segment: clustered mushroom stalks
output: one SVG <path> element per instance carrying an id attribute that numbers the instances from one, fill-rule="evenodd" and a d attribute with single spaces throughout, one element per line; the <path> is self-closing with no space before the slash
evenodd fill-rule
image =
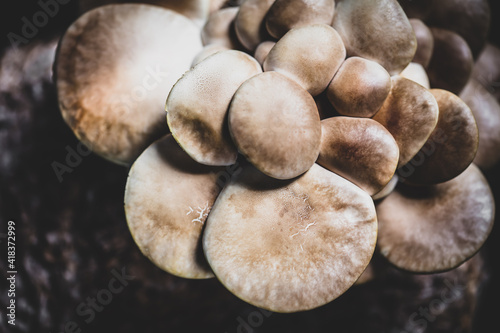
<path id="1" fill-rule="evenodd" d="M 500 106 L 480 75 L 500 72 L 494 46 L 488 46 L 475 66 L 474 61 L 484 46 L 489 14 L 486 0 L 399 1 L 347 0 L 244 0 L 239 7 L 222 6 L 219 1 L 185 1 L 189 13 L 206 13 L 190 21 L 176 1 L 162 0 L 163 7 L 141 4 L 111 4 L 88 11 L 72 24 L 60 41 L 55 65 L 59 102 L 63 117 L 81 141 L 107 160 L 131 166 L 125 192 L 125 209 L 128 226 L 141 252 L 160 268 L 179 277 L 199 279 L 215 277 L 236 296 L 257 306 L 281 313 L 309 310 L 330 302 L 350 288 L 366 269 L 376 249 L 392 264 L 409 272 L 430 273 L 453 269 L 472 257 L 487 239 L 494 221 L 494 202 L 489 185 L 479 169 L 491 167 L 500 160 Z M 459 17 L 460 25 L 446 19 L 449 9 Z M 207 22 L 199 28 L 200 17 Z"/>

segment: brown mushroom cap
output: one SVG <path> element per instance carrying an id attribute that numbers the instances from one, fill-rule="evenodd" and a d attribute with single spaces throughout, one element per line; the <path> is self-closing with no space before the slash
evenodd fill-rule
<path id="1" fill-rule="evenodd" d="M 191 67 L 195 66 L 210 56 L 216 53 L 221 51 L 225 51 L 229 50 L 226 46 L 219 44 L 211 44 L 204 47 L 203 48 L 194 58 L 192 62 Z"/>
<path id="2" fill-rule="evenodd" d="M 409 271 L 423 273 L 430 273 L 448 270 L 456 267 L 474 255 L 486 240 L 492 228 L 494 217 L 494 200 L 486 179 L 475 165 L 471 165 L 464 173 L 452 180 L 444 183 L 427 187 L 400 187 L 377 205 L 377 214 L 379 221 L 379 229 L 378 246 L 382 254 L 393 264 L 398 267 Z"/>
<path id="3" fill-rule="evenodd" d="M 276 42 L 270 41 L 265 41 L 261 43 L 257 46 L 257 47 L 254 54 L 254 57 L 262 66 L 271 49 L 275 46 Z"/>
<path id="4" fill-rule="evenodd" d="M 409 18 L 416 18 L 422 20 L 424 20 L 428 18 L 432 10 L 432 6 L 435 0 L 417 0 L 419 1 L 411 0 L 397 0 L 402 7 Z M 442 1 L 444 0 L 439 0 Z"/>
<path id="5" fill-rule="evenodd" d="M 95 152 L 116 163 L 129 164 L 153 141 L 167 133 L 163 109 L 164 99 L 176 81 L 189 68 L 193 58 L 201 48 L 199 30 L 190 20 L 175 12 L 154 6 L 135 4 L 121 4 L 101 7 L 86 13 L 72 24 L 61 39 L 55 65 L 59 103 L 63 117 L 78 138 Z"/>
<path id="6" fill-rule="evenodd" d="M 478 129 L 472 112 L 468 106 L 457 96 L 447 91 L 438 89 L 429 90 L 434 96 L 439 107 L 439 116 L 437 125 L 429 138 L 418 154 L 404 167 L 399 170 L 399 176 L 412 183 L 417 184 L 436 184 L 450 180 L 462 173 L 473 162 L 478 146 Z"/>
<path id="7" fill-rule="evenodd" d="M 228 7 L 215 12 L 210 15 L 201 32 L 201 37 L 203 45 L 216 44 L 222 45 L 229 49 L 237 49 L 239 46 L 239 42 L 234 31 L 234 20 L 239 10 L 239 7 Z"/>
<path id="8" fill-rule="evenodd" d="M 409 162 L 419 151 L 428 139 L 435 127 L 437 123 L 439 111 L 437 103 L 433 95 L 426 89 L 422 86 L 410 80 L 398 76 L 392 78 L 392 90 L 382 107 L 373 118 L 387 128 L 399 145 L 400 155 L 398 167 L 402 166 Z"/>
<path id="9" fill-rule="evenodd" d="M 482 51 L 473 68 L 472 77 L 476 79 L 480 83 L 491 93 L 496 97 L 497 101 L 500 101 L 500 49 L 496 46 L 491 44 L 487 44 L 483 51 Z"/>
<path id="10" fill-rule="evenodd" d="M 199 164 L 192 160 L 177 144 L 171 134 L 153 144 L 143 152 L 133 165 L 130 171 L 125 192 L 125 209 L 128 225 L 136 243 L 143 254 L 149 258 L 155 265 L 172 274 L 187 278 L 209 278 L 214 276 L 203 255 L 201 247 L 201 235 L 204 224 L 210 210 L 221 188 L 217 183 L 219 174 L 224 171 L 222 167 L 211 167 Z"/>
<path id="11" fill-rule="evenodd" d="M 500 160 L 500 106 L 496 99 L 476 80 L 471 79 L 463 91 L 460 96 L 465 103 L 469 106 L 473 114 L 477 124 L 479 133 L 479 140 L 477 153 L 474 159 L 474 163 L 483 169 L 489 169 L 496 165 Z"/>
<path id="12" fill-rule="evenodd" d="M 321 125 L 318 112 L 313 97 L 295 82 L 276 72 L 266 72 L 255 76 L 243 83 L 235 93 L 229 109 L 229 126 L 231 134 L 240 152 L 258 169 L 265 174 L 278 179 L 288 179 L 296 177 L 308 170 L 318 158 L 321 136 Z"/>
<path id="13" fill-rule="evenodd" d="M 227 111 L 231 100 L 235 92 L 244 81 L 262 71 L 260 64 L 253 58 L 243 52 L 232 50 L 219 52 L 207 58 L 189 71 L 175 84 L 168 96 L 166 104 L 168 125 L 174 137 L 184 150 L 197 162 L 208 165 L 231 165 L 236 161 L 237 151 L 230 137 L 226 121 Z"/>
<path id="14" fill-rule="evenodd" d="M 414 57 L 417 45 L 416 38 L 412 27 L 400 5 L 394 0 L 344 0 L 337 3 L 333 25 L 344 41 L 348 56 L 358 56 L 378 62 L 392 75 L 399 74 L 411 61 Z"/>
<path id="15" fill-rule="evenodd" d="M 428 76 L 424 68 L 421 64 L 412 62 L 400 73 L 400 76 L 410 80 L 419 84 L 428 89 L 430 89 L 430 84 Z"/>
<path id="16" fill-rule="evenodd" d="M 371 117 L 379 110 L 389 94 L 391 87 L 391 79 L 389 73 L 380 65 L 376 62 L 358 57 L 351 57 L 344 61 L 327 88 L 327 95 L 329 100 L 338 112 L 343 115 L 355 117 Z"/>
<path id="17" fill-rule="evenodd" d="M 254 52 L 255 48 L 262 42 L 268 38 L 268 34 L 265 28 L 265 24 L 264 19 L 269 9 L 275 0 L 246 0 L 240 5 L 240 9 L 235 20 L 235 29 L 237 37 L 244 47 L 251 52 Z"/>
<path id="18" fill-rule="evenodd" d="M 398 184 L 399 178 L 396 173 L 394 175 L 386 186 L 380 191 L 372 196 L 372 199 L 375 201 L 380 200 L 385 198 L 393 192 Z"/>
<path id="19" fill-rule="evenodd" d="M 335 7 L 335 0 L 317 0 L 313 1 L 307 0 L 276 0 L 270 8 L 266 17 L 266 26 L 267 30 L 272 37 L 279 39 L 286 33 L 293 28 L 297 28 L 315 24 L 322 24 L 331 25 L 333 19 Z"/>
<path id="20" fill-rule="evenodd" d="M 434 49 L 434 38 L 430 29 L 421 20 L 417 19 L 410 19 L 409 21 L 413 28 L 417 41 L 417 47 L 415 55 L 412 61 L 413 62 L 420 64 L 425 68 L 427 68 L 432 57 Z"/>
<path id="21" fill-rule="evenodd" d="M 381 191 L 394 175 L 398 164 L 399 154 L 398 146 L 391 134 L 380 124 L 372 119 L 345 117 L 333 117 L 321 121 L 322 133 L 320 152 L 317 163 L 343 177 L 357 185 L 371 195 Z"/>
<path id="22" fill-rule="evenodd" d="M 432 88 L 438 88 L 447 90 L 458 95 L 468 82 L 471 75 L 473 63 L 473 59 L 472 54 L 465 40 L 455 32 L 436 28 L 431 28 L 434 38 L 434 52 L 428 67 L 427 71 Z"/>
<path id="23" fill-rule="evenodd" d="M 346 51 L 341 38 L 337 32 L 330 26 L 319 24 L 293 29 L 286 33 L 276 44 L 269 53 L 264 63 L 264 71 L 276 71 L 294 80 L 298 83 L 312 95 L 315 96 L 325 90 L 345 58 Z"/>
<path id="24" fill-rule="evenodd" d="M 248 167 L 221 192 L 209 216 L 203 238 L 203 247 L 208 261 L 218 279 L 235 295 L 256 306 L 278 312 L 291 312 L 307 310 L 326 304 L 345 292 L 359 277 L 368 265 L 373 253 L 377 235 L 377 222 L 373 202 L 367 193 L 348 181 L 315 164 L 307 173 L 293 181 L 280 181 L 269 178 L 252 167 Z"/>

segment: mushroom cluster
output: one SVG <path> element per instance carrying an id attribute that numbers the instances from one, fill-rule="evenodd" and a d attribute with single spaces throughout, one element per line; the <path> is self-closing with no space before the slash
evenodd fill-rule
<path id="1" fill-rule="evenodd" d="M 487 239 L 494 221 L 494 202 L 489 185 L 474 161 L 482 168 L 498 162 L 500 111 L 496 99 L 471 76 L 475 58 L 484 46 L 489 15 L 486 0 L 409 1 L 381 0 L 245 0 L 238 7 L 214 6 L 201 30 L 195 22 L 172 10 L 145 4 L 112 4 L 90 10 L 73 23 L 60 41 L 55 67 L 59 101 L 63 117 L 81 141 L 102 157 L 131 167 L 125 191 L 125 213 L 131 233 L 142 253 L 161 269 L 181 277 L 198 279 L 215 277 L 235 295 L 256 306 L 278 312 L 304 311 L 329 303 L 350 288 L 365 271 L 376 249 L 392 264 L 409 272 L 430 273 L 453 269 L 472 257 Z M 211 1 L 185 1 L 195 13 L 207 12 Z M 459 21 L 447 21 L 448 11 L 453 11 Z"/>

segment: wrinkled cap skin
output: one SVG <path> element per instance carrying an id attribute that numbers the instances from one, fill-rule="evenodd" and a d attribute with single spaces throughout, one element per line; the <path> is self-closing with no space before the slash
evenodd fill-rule
<path id="1" fill-rule="evenodd" d="M 373 202 L 367 193 L 348 181 L 315 164 L 307 173 L 293 181 L 280 181 L 269 178 L 250 166 L 244 168 L 240 175 L 226 186 L 218 198 L 209 216 L 203 238 L 203 247 L 208 261 L 218 279 L 233 293 L 250 304 L 276 312 L 296 312 L 315 308 L 331 301 L 346 291 L 359 277 L 368 265 L 373 253 L 377 235 L 377 221 Z"/>
<path id="2" fill-rule="evenodd" d="M 459 94 L 465 86 L 471 75 L 473 64 L 473 59 L 472 54 L 465 40 L 454 32 L 436 28 L 431 28 L 434 38 L 434 52 L 427 71 L 432 88 L 437 88 L 447 90 L 455 94 Z"/>
<path id="3" fill-rule="evenodd" d="M 277 42 L 269 41 L 263 41 L 265 42 L 260 43 L 257 47 L 254 54 L 254 57 L 262 66 L 270 51 L 274 46 Z"/>
<path id="4" fill-rule="evenodd" d="M 314 163 L 318 157 L 321 138 L 321 124 L 314 98 L 295 82 L 276 72 L 266 72 L 255 76 L 242 84 L 236 92 L 231 103 L 229 111 L 229 126 L 231 134 L 240 152 L 255 166 L 262 172 L 269 176 L 279 179 L 289 179 L 300 175 L 309 169 Z"/>
<path id="5" fill-rule="evenodd" d="M 409 21 L 413 28 L 417 41 L 417 49 L 414 57 L 412 62 L 417 63 L 421 65 L 425 68 L 427 68 L 432 57 L 434 49 L 434 38 L 430 29 L 421 20 L 417 19 L 410 19 Z"/>
<path id="6" fill-rule="evenodd" d="M 347 50 L 347 56 L 358 56 L 378 62 L 392 75 L 399 74 L 412 60 L 416 51 L 417 43 L 413 29 L 405 13 L 396 0 L 343 0 L 337 3 L 333 25 L 341 36 Z"/>
<path id="7" fill-rule="evenodd" d="M 430 89 L 430 83 L 426 71 L 422 65 L 421 64 L 412 62 L 400 73 L 400 76 L 410 80 L 417 83 L 421 85 L 427 89 Z"/>
<path id="8" fill-rule="evenodd" d="M 399 160 L 399 150 L 396 142 L 390 133 L 379 123 L 371 119 L 344 117 L 335 117 L 322 120 L 322 136 L 320 154 L 317 163 L 343 177 L 357 185 L 371 195 L 381 191 L 394 175 Z"/>
<path id="9" fill-rule="evenodd" d="M 81 141 L 95 152 L 111 161 L 126 165 L 132 162 L 151 142 L 167 133 L 163 109 L 163 101 L 175 82 L 190 66 L 191 60 L 201 48 L 198 29 L 190 20 L 179 14 L 154 6 L 134 4 L 120 4 L 101 7 L 86 13 L 70 26 L 60 41 L 55 67 L 57 89 L 60 107 L 63 118 Z"/>
<path id="10" fill-rule="evenodd" d="M 397 142 L 400 152 L 398 168 L 409 162 L 419 151 L 426 142 L 436 126 L 438 120 L 439 110 L 436 100 L 432 94 L 426 89 L 420 85 L 410 80 L 397 76 L 392 78 L 392 90 L 382 107 L 373 118 L 387 128 Z"/>
<path id="11" fill-rule="evenodd" d="M 312 95 L 316 96 L 326 89 L 328 85 L 346 57 L 346 51 L 341 38 L 337 32 L 331 27 L 327 25 L 320 24 L 300 28 L 292 29 L 283 36 L 270 51 L 264 63 L 264 71 L 276 71 L 290 78 L 298 83 Z"/>
<path id="12" fill-rule="evenodd" d="M 125 210 L 128 225 L 136 243 L 144 255 L 160 268 L 172 274 L 182 277 L 200 279 L 214 277 L 204 257 L 201 247 L 201 235 L 205 221 L 216 198 L 221 189 L 219 175 L 224 172 L 224 168 L 201 165 L 192 160 L 177 144 L 171 135 L 156 142 L 144 151 L 131 168 L 125 191 Z"/>
<path id="13" fill-rule="evenodd" d="M 389 94 L 391 87 L 391 79 L 389 73 L 381 66 L 376 62 L 358 57 L 351 57 L 344 61 L 327 88 L 327 96 L 329 100 L 338 112 L 343 115 L 355 117 L 371 117 L 379 110 Z"/>
<path id="14" fill-rule="evenodd" d="M 235 92 L 244 81 L 262 71 L 260 64 L 252 57 L 240 51 L 230 50 L 219 52 L 207 58 L 189 71 L 175 84 L 168 97 L 166 104 L 168 125 L 174 137 L 183 149 L 197 162 L 208 165 L 231 165 L 236 161 L 237 151 L 230 137 L 226 121 L 227 111 L 231 100 Z"/>
<path id="15" fill-rule="evenodd" d="M 258 45 L 269 37 L 265 27 L 265 17 L 270 7 L 271 7 L 275 0 L 244 0 L 236 17 L 235 22 L 235 28 L 236 34 L 239 40 L 244 47 L 252 53 Z"/>
<path id="16" fill-rule="evenodd" d="M 400 187 L 377 205 L 377 214 L 379 221 L 378 249 L 393 264 L 402 269 L 419 273 L 433 273 L 453 269 L 474 255 L 482 246 L 492 229 L 494 218 L 494 200 L 486 179 L 475 165 L 471 165 L 464 173 L 452 180 L 441 184 L 427 187 Z"/>
<path id="17" fill-rule="evenodd" d="M 286 33 L 293 28 L 297 28 L 315 24 L 322 24 L 331 25 L 333 19 L 335 7 L 335 0 L 316 0 L 312 1 L 308 0 L 276 0 L 269 10 L 266 17 L 266 26 L 267 30 L 272 37 L 279 39 Z"/>
<path id="18" fill-rule="evenodd" d="M 436 184 L 450 180 L 462 173 L 473 161 L 478 147 L 478 129 L 472 112 L 468 106 L 457 96 L 447 91 L 438 89 L 429 90 L 435 97 L 439 107 L 439 116 L 437 125 L 429 138 L 418 154 L 410 161 L 410 163 L 399 170 L 399 176 L 403 178 L 407 181 L 414 184 Z"/>
<path id="19" fill-rule="evenodd" d="M 234 20 L 239 10 L 239 7 L 228 7 L 215 12 L 210 15 L 201 32 L 201 37 L 203 45 L 216 44 L 222 45 L 229 49 L 237 49 L 239 46 L 234 30 Z"/>

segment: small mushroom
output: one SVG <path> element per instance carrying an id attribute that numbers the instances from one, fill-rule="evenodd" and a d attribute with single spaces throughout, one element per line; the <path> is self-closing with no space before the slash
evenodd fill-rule
<path id="1" fill-rule="evenodd" d="M 385 198 L 393 192 L 398 184 L 399 178 L 396 173 L 394 175 L 386 186 L 380 191 L 372 196 L 372 199 L 375 201 L 381 200 Z"/>
<path id="2" fill-rule="evenodd" d="M 398 165 L 399 153 L 398 145 L 390 133 L 380 124 L 372 119 L 345 117 L 333 117 L 321 121 L 322 133 L 320 152 L 317 163 L 329 170 L 343 177 L 357 185 L 371 195 L 377 193 L 383 189 L 392 178 Z"/>
<path id="3" fill-rule="evenodd" d="M 277 312 L 297 312 L 315 308 L 331 301 L 339 296 L 355 283 L 367 266 L 373 254 L 377 236 L 377 221 L 373 202 L 368 194 L 347 180 L 315 164 L 306 174 L 292 181 L 280 181 L 267 177 L 250 166 L 244 168 L 242 172 L 226 186 L 219 196 L 208 218 L 203 238 L 203 246 L 207 259 L 217 278 L 236 296 L 256 306 Z"/>
<path id="4" fill-rule="evenodd" d="M 428 76 L 424 68 L 421 64 L 412 62 L 400 73 L 400 76 L 408 79 L 419 84 L 428 89 L 430 89 L 430 84 Z"/>
<path id="5" fill-rule="evenodd" d="M 468 106 L 457 96 L 447 91 L 439 89 L 429 90 L 435 98 L 439 107 L 439 114 L 438 123 L 427 141 L 418 154 L 416 154 L 408 164 L 399 170 L 399 176 L 403 178 L 407 181 L 414 184 L 436 184 L 450 180 L 462 173 L 473 161 L 478 147 L 478 129 L 472 112 Z"/>
<path id="6" fill-rule="evenodd" d="M 276 72 L 266 72 L 257 75 L 243 83 L 235 93 L 229 109 L 229 128 L 234 141 L 240 152 L 258 169 L 265 174 L 278 179 L 289 179 L 300 175 L 308 170 L 318 158 L 321 136 L 321 125 L 317 108 L 311 95 L 295 82 Z"/>
<path id="7" fill-rule="evenodd" d="M 201 37 L 203 45 L 218 44 L 230 49 L 239 49 L 239 43 L 234 30 L 234 20 L 239 10 L 239 7 L 228 7 L 215 12 L 210 15 L 201 32 Z"/>
<path id="8" fill-rule="evenodd" d="M 327 89 L 327 95 L 329 100 L 339 113 L 343 115 L 355 117 L 372 117 L 381 107 L 388 96 L 391 89 L 391 79 L 389 73 L 380 65 L 376 62 L 358 57 L 352 57 L 345 60 L 333 78 Z"/>
<path id="9" fill-rule="evenodd" d="M 270 39 L 265 27 L 265 17 L 269 9 L 275 0 L 246 0 L 240 5 L 240 9 L 235 20 L 235 29 L 237 37 L 243 46 L 248 50 L 253 53 L 258 45 L 267 39 Z"/>
<path id="10" fill-rule="evenodd" d="M 434 38 L 430 29 L 421 20 L 417 19 L 410 19 L 409 21 L 413 28 L 417 41 L 417 49 L 414 57 L 412 61 L 421 65 L 425 68 L 427 68 L 431 60 L 434 49 Z"/>
<path id="11" fill-rule="evenodd" d="M 227 47 L 220 44 L 211 44 L 206 46 L 194 57 L 194 58 L 191 65 L 191 68 L 195 66 L 210 56 L 216 53 L 221 51 L 225 51 L 229 50 Z"/>
<path id="12" fill-rule="evenodd" d="M 192 160 L 177 144 L 171 134 L 148 147 L 135 162 L 130 171 L 125 192 L 125 209 L 128 226 L 136 243 L 144 255 L 160 268 L 170 273 L 181 277 L 201 279 L 214 276 L 204 257 L 201 246 L 201 235 L 205 221 L 215 200 L 221 189 L 217 182 L 219 173 L 225 172 L 222 167 L 211 167 L 199 164 Z"/>
<path id="13" fill-rule="evenodd" d="M 411 61 L 415 54 L 417 43 L 413 29 L 404 12 L 396 0 L 341 0 L 336 6 L 333 26 L 338 32 L 344 42 L 349 57 L 358 56 L 378 62 L 392 75 L 399 74 Z"/>
<path id="14" fill-rule="evenodd" d="M 270 8 L 266 17 L 266 26 L 267 30 L 272 37 L 279 39 L 286 33 L 293 28 L 297 28 L 315 24 L 322 24 L 331 25 L 333 19 L 335 7 L 335 0 L 317 0 L 313 1 L 307 0 L 276 0 Z"/>
<path id="15" fill-rule="evenodd" d="M 416 155 L 426 142 L 436 126 L 438 118 L 439 110 L 436 100 L 433 95 L 424 87 L 412 81 L 402 77 L 397 76 L 392 78 L 392 87 L 391 92 L 381 108 L 373 118 L 387 128 L 395 139 L 399 148 L 400 154 L 398 167 L 405 165 Z"/>
<path id="16" fill-rule="evenodd" d="M 473 68 L 472 77 L 476 79 L 480 83 L 492 94 L 496 97 L 497 101 L 500 101 L 500 49 L 496 46 L 491 44 L 487 44 L 483 51 L 482 51 Z"/>
<path id="17" fill-rule="evenodd" d="M 319 24 L 293 29 L 286 33 L 276 44 L 269 53 L 264 63 L 264 71 L 276 71 L 290 78 L 298 83 L 312 95 L 315 96 L 325 90 L 344 60 L 346 55 L 346 51 L 341 38 L 337 32 L 330 26 Z"/>
<path id="18" fill-rule="evenodd" d="M 452 180 L 441 184 L 424 187 L 416 187 L 400 186 L 391 194 L 377 205 L 377 214 L 379 221 L 378 249 L 394 265 L 405 270 L 421 273 L 433 273 L 452 269 L 460 265 L 475 254 L 483 244 L 491 231 L 494 219 L 494 200 L 486 179 L 475 165 L 471 165 L 464 173 Z"/>
<path id="19" fill-rule="evenodd" d="M 265 41 L 261 43 L 260 43 L 257 47 L 254 54 L 254 58 L 263 66 L 264 62 L 268 55 L 271 49 L 275 46 L 276 42 L 270 41 Z"/>
<path id="20" fill-rule="evenodd" d="M 80 140 L 98 154 L 114 162 L 125 165 L 134 161 L 149 144 L 167 133 L 163 109 L 164 100 L 173 85 L 185 71 L 189 69 L 192 59 L 201 49 L 199 30 L 189 19 L 172 11 L 155 6 L 136 4 L 119 4 L 100 7 L 84 14 L 70 26 L 60 41 L 55 65 L 57 90 L 61 112 L 64 119 Z"/>
<path id="21" fill-rule="evenodd" d="M 237 151 L 230 137 L 226 121 L 227 110 L 234 94 L 240 85 L 249 78 L 263 71 L 255 59 L 240 51 L 230 50 L 218 52 L 210 56 L 187 72 L 174 86 L 168 96 L 166 104 L 168 125 L 174 137 L 183 149 L 198 163 L 209 165 L 231 165 L 236 161 Z"/>

